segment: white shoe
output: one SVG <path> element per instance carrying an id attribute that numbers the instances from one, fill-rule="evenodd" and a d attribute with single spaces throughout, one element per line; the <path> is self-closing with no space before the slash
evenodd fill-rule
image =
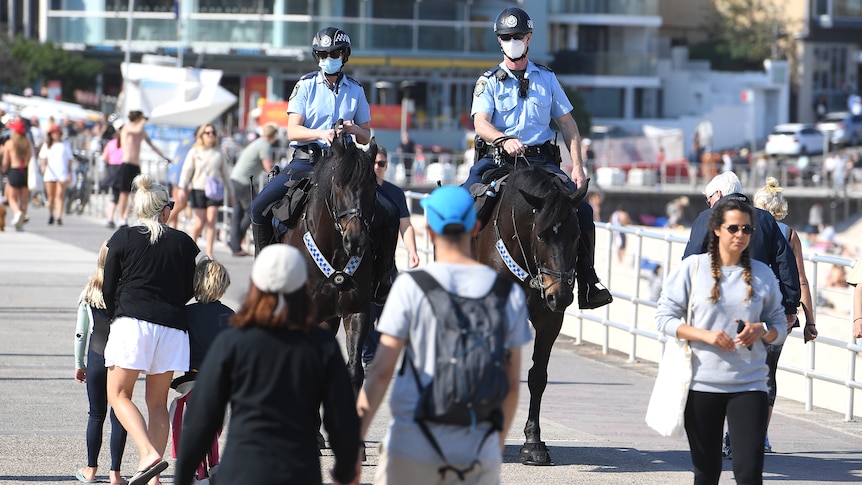
<path id="1" fill-rule="evenodd" d="M 11 224 L 18 230 L 20 230 L 23 226 L 24 222 L 24 218 L 22 212 L 16 212 L 14 216 L 13 217 Z"/>

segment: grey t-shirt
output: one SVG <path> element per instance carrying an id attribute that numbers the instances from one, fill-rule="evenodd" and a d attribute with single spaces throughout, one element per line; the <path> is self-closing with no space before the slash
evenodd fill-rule
<path id="1" fill-rule="evenodd" d="M 230 175 L 230 179 L 244 185 L 249 185 L 250 177 L 256 177 L 263 169 L 261 162 L 264 159 L 273 159 L 273 151 L 271 143 L 264 138 L 260 137 L 251 143 L 241 152 L 233 169 Z"/>
<path id="2" fill-rule="evenodd" d="M 787 332 L 787 323 L 776 277 L 768 266 L 758 260 L 751 260 L 753 295 L 749 301 L 745 301 L 749 286 L 744 282 L 742 265 L 721 268 L 720 301 L 713 303 L 709 299 L 715 280 L 712 275 L 710 254 L 706 253 L 691 256 L 683 260 L 667 278 L 659 301 L 655 318 L 659 332 L 675 337 L 679 326 L 685 323 L 695 327 L 713 330 L 722 330 L 734 339 L 737 333 L 736 319 L 752 322 L 766 322 L 769 328 L 777 328 L 778 336 L 771 344 L 779 345 L 784 342 Z M 691 341 L 693 374 L 691 390 L 718 393 L 756 391 L 767 391 L 766 343 L 762 339 L 755 342 L 750 349 L 738 346 L 732 350 L 726 351 L 705 342 Z M 685 322 L 690 294 L 692 299 L 691 322 Z"/>
<path id="3" fill-rule="evenodd" d="M 400 275 L 394 283 L 378 323 L 378 331 L 406 341 L 423 386 L 431 382 L 434 371 L 436 320 L 429 303 L 413 278 L 408 275 Z M 406 368 L 404 373 L 397 372 L 392 388 L 389 401 L 392 418 L 384 443 L 388 454 L 422 462 L 437 462 L 439 458 L 412 418 L 419 396 L 419 392 L 411 370 Z M 497 273 L 489 267 L 482 265 L 465 265 L 446 263 L 431 263 L 424 269 L 448 291 L 465 297 L 474 298 L 484 296 L 490 291 Z M 450 463 L 465 463 L 477 458 L 476 452 L 490 425 L 484 422 L 471 430 L 465 427 L 442 425 L 430 425 L 431 430 Z M 506 307 L 507 319 L 505 346 L 510 350 L 527 345 L 532 338 L 524 293 L 518 285 L 513 285 Z M 483 463 L 500 462 L 499 433 L 493 433 L 485 442 L 478 457 Z"/>

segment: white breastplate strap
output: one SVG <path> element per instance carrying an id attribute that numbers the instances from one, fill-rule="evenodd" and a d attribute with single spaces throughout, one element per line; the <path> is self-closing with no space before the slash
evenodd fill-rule
<path id="1" fill-rule="evenodd" d="M 310 232 L 306 232 L 303 237 L 304 242 L 307 250 L 318 267 L 324 275 L 328 278 L 336 271 L 319 250 Z M 348 261 L 343 271 L 347 275 L 353 276 L 355 272 L 359 267 L 362 260 L 362 256 L 352 256 Z"/>
<path id="2" fill-rule="evenodd" d="M 502 260 L 507 267 L 519 280 L 524 281 L 529 276 L 527 272 L 522 269 L 514 260 L 511 256 L 502 239 L 500 239 L 495 244 L 496 248 L 502 259 Z"/>

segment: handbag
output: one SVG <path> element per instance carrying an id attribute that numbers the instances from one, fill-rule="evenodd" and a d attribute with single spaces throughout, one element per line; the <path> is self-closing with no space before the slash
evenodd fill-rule
<path id="1" fill-rule="evenodd" d="M 692 378 L 692 369 L 691 350 L 688 342 L 675 338 L 667 340 L 659 365 L 659 369 L 655 384 L 649 402 L 645 419 L 647 425 L 664 437 L 677 437 L 683 435 L 685 422 L 684 414 Z M 692 297 L 690 293 L 688 301 L 687 322 L 691 322 Z M 697 261 L 692 274 L 696 276 L 698 267 Z M 692 289 L 696 285 L 692 276 Z"/>
<path id="2" fill-rule="evenodd" d="M 684 429 L 684 413 L 692 377 L 691 350 L 688 342 L 673 338 L 667 341 L 659 366 L 659 370 L 646 413 L 646 424 L 661 435 L 667 437 L 682 436 Z"/>
<path id="3" fill-rule="evenodd" d="M 212 177 L 207 177 L 205 183 L 205 196 L 210 199 L 217 200 L 224 200 L 224 184 L 220 178 Z"/>

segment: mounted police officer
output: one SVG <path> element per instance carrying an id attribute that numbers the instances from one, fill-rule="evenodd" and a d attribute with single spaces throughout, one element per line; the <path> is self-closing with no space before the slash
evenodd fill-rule
<path id="1" fill-rule="evenodd" d="M 499 164 L 512 163 L 517 159 L 525 160 L 562 177 L 571 191 L 586 182 L 580 147 L 580 137 L 577 125 L 571 115 L 572 106 L 555 75 L 549 68 L 529 61 L 528 54 L 534 23 L 523 9 L 512 7 L 503 10 L 497 17 L 493 28 L 505 57 L 498 66 L 484 73 L 476 82 L 471 113 L 477 135 L 477 161 L 463 185 L 468 188 L 481 181 L 484 173 Z M 613 301 L 610 292 L 601 285 L 593 267 L 595 240 L 595 229 L 591 207 L 583 201 L 578 208 L 581 233 L 576 269 L 578 282 L 579 308 L 599 308 Z M 554 119 L 574 160 L 571 179 L 560 168 L 560 152 L 555 142 L 555 136 L 549 125 Z"/>
<path id="2" fill-rule="evenodd" d="M 334 126 L 338 120 L 343 120 L 342 131 L 353 136 L 356 142 L 366 145 L 370 140 L 370 108 L 363 89 L 359 82 L 345 75 L 342 71 L 351 54 L 351 42 L 349 36 L 340 28 L 328 27 L 317 32 L 312 42 L 312 53 L 321 70 L 306 74 L 297 82 L 289 99 L 287 132 L 293 152 L 293 159 L 284 170 L 270 181 L 252 203 L 252 224 L 257 254 L 264 246 L 273 242 L 275 236 L 272 222 L 271 207 L 286 195 L 291 179 L 310 178 L 313 170 L 313 164 L 326 153 L 336 134 Z"/>

